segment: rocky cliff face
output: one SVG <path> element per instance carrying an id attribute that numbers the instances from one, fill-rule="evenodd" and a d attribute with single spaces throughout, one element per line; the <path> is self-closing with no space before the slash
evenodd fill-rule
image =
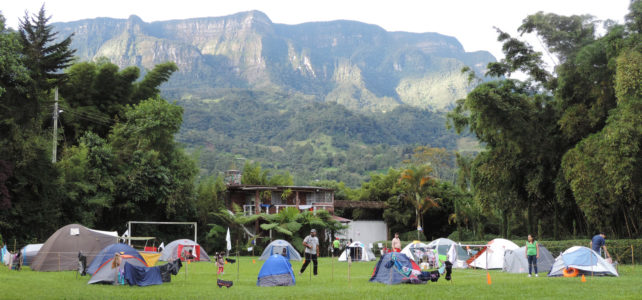
<path id="1" fill-rule="evenodd" d="M 164 93 L 177 98 L 217 98 L 231 89 L 271 90 L 311 96 L 316 99 L 341 103 L 352 109 L 374 111 L 386 111 L 403 104 L 442 110 L 451 107 L 456 99 L 463 97 L 469 89 L 460 70 L 466 64 L 483 75 L 485 64 L 496 59 L 488 52 L 467 53 L 455 38 L 433 33 L 388 32 L 377 26 L 351 21 L 318 22 L 295 25 L 274 24 L 263 12 L 251 11 L 222 17 L 176 20 L 146 23 L 135 15 L 126 20 L 101 18 L 53 24 L 63 37 L 74 32 L 73 45 L 82 61 L 105 57 L 122 67 L 134 65 L 144 70 L 166 61 L 174 61 L 180 69 L 163 88 Z"/>

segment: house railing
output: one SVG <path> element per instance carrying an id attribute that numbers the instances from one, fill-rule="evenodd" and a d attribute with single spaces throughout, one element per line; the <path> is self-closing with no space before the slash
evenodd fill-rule
<path id="1" fill-rule="evenodd" d="M 332 203 L 313 203 L 313 204 L 306 205 L 308 204 L 292 205 L 274 205 L 276 209 L 276 213 L 277 213 L 281 210 L 287 207 L 294 207 L 300 209 L 302 209 L 302 205 L 304 207 L 311 206 L 311 208 L 315 211 L 318 209 L 324 209 L 327 207 L 332 207 Z"/>
<path id="2" fill-rule="evenodd" d="M 253 205 L 243 205 L 243 210 L 245 215 L 251 215 L 255 213 L 255 206 Z"/>
<path id="3" fill-rule="evenodd" d="M 289 205 L 281 204 L 273 205 L 274 208 L 275 206 L 275 213 L 277 213 L 282 210 L 288 207 L 294 207 L 299 209 L 303 209 L 307 207 L 311 208 L 315 211 L 319 209 L 325 209 L 328 207 L 333 207 L 333 203 L 314 203 L 312 204 Z M 243 210 L 245 215 L 251 215 L 256 213 L 256 209 L 254 205 L 243 205 Z M 269 210 L 267 210 L 268 215 L 269 214 Z"/>

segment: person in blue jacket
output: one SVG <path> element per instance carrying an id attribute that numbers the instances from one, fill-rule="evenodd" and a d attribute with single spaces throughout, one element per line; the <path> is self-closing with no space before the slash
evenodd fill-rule
<path id="1" fill-rule="evenodd" d="M 610 258 L 610 254 L 608 253 L 607 248 L 605 244 L 605 235 L 603 232 L 594 236 L 591 241 L 590 244 L 591 249 L 598 253 L 601 257 L 602 255 L 602 251 L 600 250 L 604 249 L 605 256 L 606 258 Z"/>

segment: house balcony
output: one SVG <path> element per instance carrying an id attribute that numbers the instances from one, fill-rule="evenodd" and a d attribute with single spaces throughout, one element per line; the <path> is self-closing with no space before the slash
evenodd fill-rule
<path id="1" fill-rule="evenodd" d="M 261 205 L 259 212 L 256 211 L 256 207 L 253 205 L 244 205 L 243 210 L 245 215 L 250 215 L 263 212 L 265 212 L 268 214 L 275 214 L 284 209 L 288 207 L 292 207 L 296 208 L 300 210 L 307 210 L 312 209 L 312 211 L 316 211 L 321 209 L 331 211 L 333 211 L 333 203 L 330 202 L 326 203 L 314 203 L 310 204 L 290 205 L 281 204 L 271 205 Z"/>

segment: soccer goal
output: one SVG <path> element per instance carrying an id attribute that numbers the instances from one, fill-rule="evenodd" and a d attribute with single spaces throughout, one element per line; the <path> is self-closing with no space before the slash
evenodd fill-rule
<path id="1" fill-rule="evenodd" d="M 127 228 L 128 236 L 126 237 L 129 243 L 127 244 L 131 246 L 131 241 L 135 238 L 132 238 L 133 234 L 132 227 L 133 224 L 141 224 L 162 225 L 192 225 L 194 229 L 194 242 L 197 243 L 197 222 L 165 222 L 143 221 L 128 221 L 128 230 Z"/>

